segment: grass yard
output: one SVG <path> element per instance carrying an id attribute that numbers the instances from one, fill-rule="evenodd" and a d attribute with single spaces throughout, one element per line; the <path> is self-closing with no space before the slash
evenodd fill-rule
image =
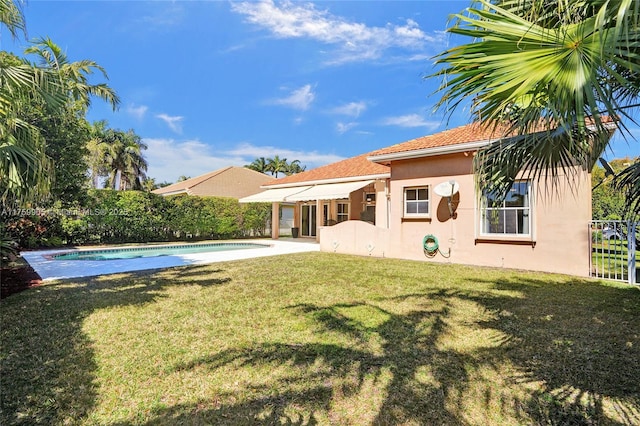
<path id="1" fill-rule="evenodd" d="M 318 253 L 310 253 L 202 266 L 56 282 L 22 292 L 1 301 L 1 424 L 95 424 L 106 425 L 207 424 L 224 425 L 275 424 L 389 425 L 494 424 L 640 424 L 640 289 L 630 286 L 555 275 Z"/>

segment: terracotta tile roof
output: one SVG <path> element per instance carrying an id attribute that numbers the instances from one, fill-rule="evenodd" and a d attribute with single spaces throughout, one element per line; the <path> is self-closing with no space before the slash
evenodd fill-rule
<path id="1" fill-rule="evenodd" d="M 391 173 L 390 172 L 390 167 L 372 162 L 366 159 L 372 153 L 367 153 L 313 169 L 300 173 L 284 177 L 271 182 L 266 186 L 288 184 L 326 180 L 340 178 L 353 178 Z"/>
<path id="2" fill-rule="evenodd" d="M 390 167 L 369 161 L 369 157 L 443 147 L 475 142 L 495 140 L 508 136 L 513 136 L 513 132 L 509 135 L 507 126 L 501 125 L 494 126 L 472 123 L 434 134 L 421 137 L 354 157 L 297 174 L 278 179 L 263 186 L 271 186 L 310 182 L 333 179 L 376 175 L 390 173 Z M 614 121 L 609 117 L 602 117 L 603 123 L 611 123 Z M 541 125 L 540 130 L 544 130 Z"/>
<path id="3" fill-rule="evenodd" d="M 496 126 L 490 125 L 483 125 L 479 123 L 472 123 L 434 134 L 421 137 L 374 151 L 369 156 L 385 155 L 389 154 L 449 146 L 460 144 L 493 140 L 516 135 L 512 132 L 510 133 L 506 125 L 500 124 Z M 609 124 L 614 122 L 611 117 L 603 116 L 602 119 L 603 123 Z M 546 126 L 540 125 L 536 131 L 542 131 L 546 130 Z M 593 123 L 589 119 L 588 124 Z"/>
<path id="4" fill-rule="evenodd" d="M 269 176 L 247 168 L 230 166 L 225 168 L 220 169 L 161 188 L 152 191 L 153 193 L 161 195 L 167 195 L 171 193 L 186 193 L 190 195 L 205 196 L 215 196 L 237 198 L 241 198 L 247 196 L 252 195 L 261 191 L 260 186 L 276 179 Z"/>
<path id="5" fill-rule="evenodd" d="M 397 144 L 374 151 L 369 156 L 383 155 L 418 150 L 448 146 L 472 142 L 498 139 L 504 136 L 505 127 L 500 126 L 497 128 L 482 126 L 475 123 L 470 124 L 443 131 L 435 134 L 419 137 L 412 140 Z"/>

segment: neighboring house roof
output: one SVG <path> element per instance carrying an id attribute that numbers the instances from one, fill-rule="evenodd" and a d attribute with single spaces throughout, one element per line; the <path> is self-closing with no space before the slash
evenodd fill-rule
<path id="1" fill-rule="evenodd" d="M 380 178 L 385 178 L 390 176 L 390 168 L 384 165 L 371 162 L 367 158 L 371 153 L 367 153 L 300 173 L 281 178 L 264 185 L 265 188 L 272 188 L 292 186 L 298 186 L 302 184 L 310 184 L 335 182 L 356 181 Z"/>
<path id="2" fill-rule="evenodd" d="M 259 172 L 243 167 L 230 166 L 225 168 L 220 169 L 161 188 L 151 191 L 162 196 L 181 194 L 185 193 L 189 195 L 200 196 L 212 196 L 238 198 L 249 196 L 262 191 L 260 187 L 276 179 Z"/>

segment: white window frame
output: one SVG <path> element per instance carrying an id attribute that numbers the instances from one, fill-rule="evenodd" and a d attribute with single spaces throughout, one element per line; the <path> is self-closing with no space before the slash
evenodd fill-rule
<path id="1" fill-rule="evenodd" d="M 348 200 L 343 200 L 345 201 L 337 201 L 336 206 L 336 219 L 337 223 L 339 223 L 350 220 L 349 219 L 349 208 L 350 208 L 349 204 L 350 204 Z M 340 211 L 340 206 L 346 206 L 345 211 L 341 212 Z"/>
<path id="2" fill-rule="evenodd" d="M 422 185 L 420 186 L 412 186 L 403 188 L 403 218 L 429 218 L 431 215 L 431 189 L 430 185 Z M 427 202 L 427 213 L 409 213 L 407 207 L 409 203 L 413 203 L 417 204 Z M 407 191 L 411 191 L 416 190 L 416 200 L 407 200 Z M 423 200 L 418 198 L 419 190 L 423 190 L 423 189 L 427 191 L 427 198 Z"/>
<path id="3" fill-rule="evenodd" d="M 516 180 L 513 185 L 526 183 L 526 193 L 527 197 L 522 206 L 512 207 L 506 206 L 506 200 L 502 201 L 501 205 L 496 207 L 488 206 L 487 197 L 485 193 L 481 194 L 479 217 L 479 225 L 480 235 L 493 238 L 507 237 L 510 238 L 528 238 L 532 237 L 533 225 L 533 201 L 532 185 L 530 180 Z M 504 232 L 489 232 L 486 228 L 486 215 L 494 211 L 498 214 L 504 214 L 505 218 L 502 222 L 502 227 Z M 517 213 L 522 211 L 521 216 L 523 220 L 522 224 L 523 230 L 526 226 L 527 232 L 516 232 L 507 232 L 508 221 L 506 219 L 507 212 L 515 212 L 516 222 L 516 229 L 520 225 L 517 219 L 520 215 Z"/>

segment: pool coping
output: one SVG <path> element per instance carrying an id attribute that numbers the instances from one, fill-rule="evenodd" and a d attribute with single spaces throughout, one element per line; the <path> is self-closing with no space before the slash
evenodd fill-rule
<path id="1" fill-rule="evenodd" d="M 252 247 L 255 248 L 264 248 L 273 247 L 273 244 L 259 243 L 244 241 L 240 242 L 231 240 L 231 241 L 202 242 L 194 243 L 170 243 L 139 245 L 98 246 L 90 248 L 82 247 L 71 248 L 60 252 L 43 255 L 47 260 L 61 260 L 57 257 L 69 254 L 81 253 L 86 254 L 97 254 L 106 252 L 125 251 L 147 251 L 168 248 L 173 248 L 178 247 L 183 248 L 191 248 L 211 246 L 229 245 L 236 246 L 249 245 L 254 246 L 259 245 L 262 247 Z M 71 260 L 80 260 L 78 259 L 68 259 Z"/>
<path id="2" fill-rule="evenodd" d="M 307 252 L 320 251 L 319 245 L 314 241 L 291 241 L 259 239 L 249 239 L 247 240 L 223 240 L 205 241 L 197 243 L 171 243 L 135 244 L 107 246 L 78 247 L 74 249 L 67 248 L 51 250 L 25 251 L 20 254 L 40 276 L 43 281 L 86 277 L 190 265 L 196 265 L 271 256 Z M 220 251 L 204 253 L 178 254 L 153 257 L 143 257 L 128 259 L 100 260 L 57 260 L 52 257 L 57 255 L 70 252 L 147 247 L 151 248 L 155 247 L 181 245 L 214 244 L 219 243 L 244 243 L 259 244 L 264 247 L 248 248 L 241 250 Z"/>

